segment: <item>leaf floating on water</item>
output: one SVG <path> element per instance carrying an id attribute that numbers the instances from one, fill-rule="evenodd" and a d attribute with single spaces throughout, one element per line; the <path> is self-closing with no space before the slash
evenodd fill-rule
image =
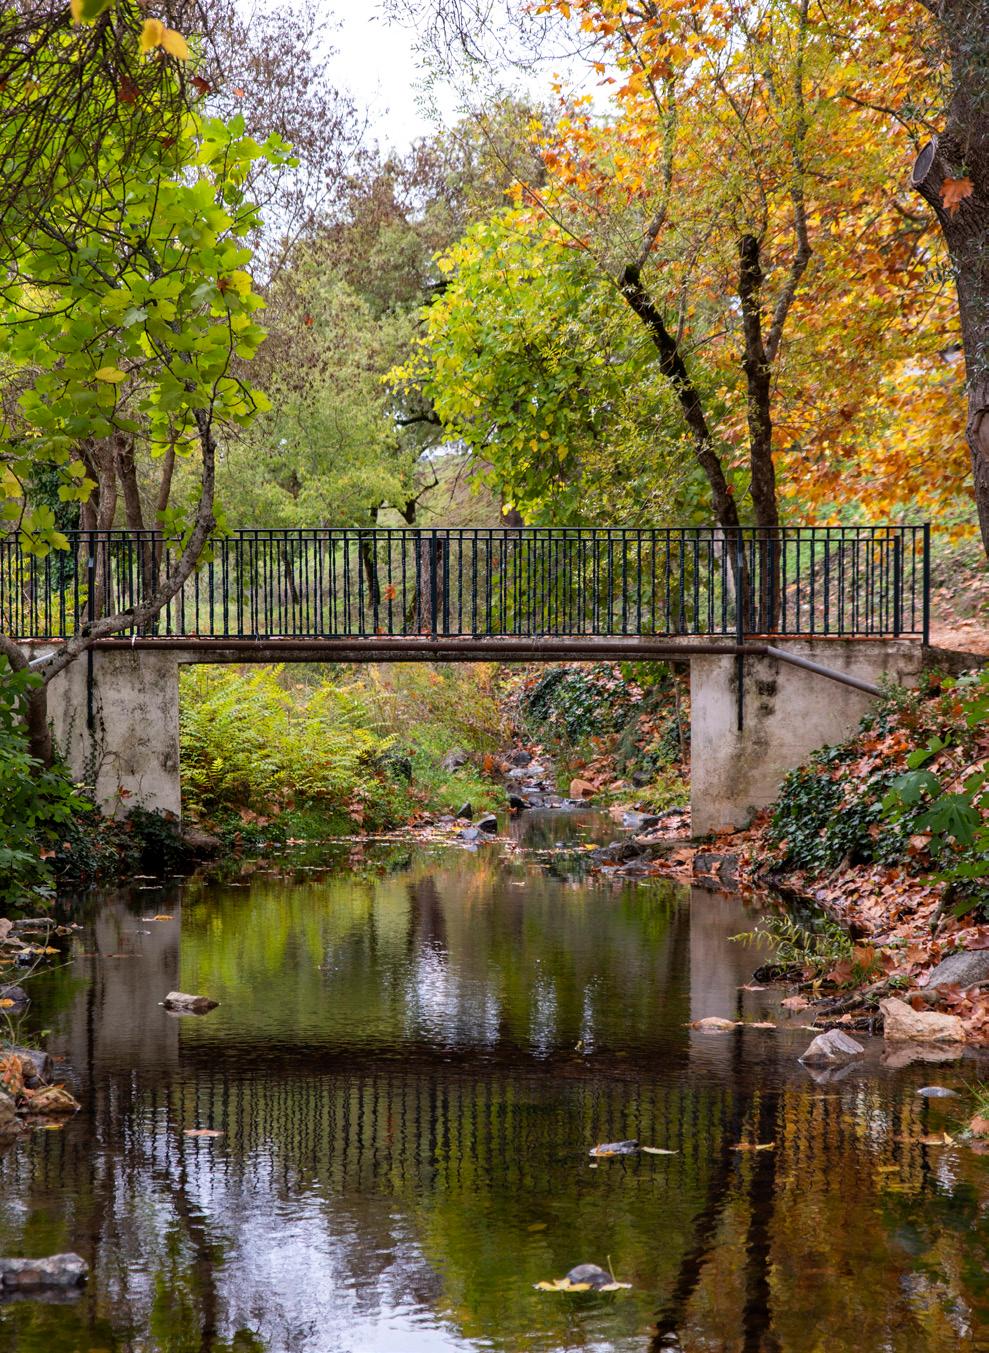
<path id="1" fill-rule="evenodd" d="M 218 1138 L 225 1135 L 223 1131 L 214 1129 L 204 1128 L 199 1129 L 184 1129 L 184 1135 L 193 1138 Z"/>
<path id="2" fill-rule="evenodd" d="M 739 990 L 750 992 L 762 992 L 768 989 L 766 987 L 756 984 L 745 984 L 739 987 Z"/>
<path id="3" fill-rule="evenodd" d="M 953 1145 L 955 1140 L 947 1131 L 942 1133 L 930 1134 L 918 1137 L 910 1137 L 902 1136 L 895 1139 L 906 1144 L 919 1144 L 927 1146 Z"/>
<path id="4" fill-rule="evenodd" d="M 548 1223 L 544 1222 L 536 1222 L 531 1224 L 527 1227 L 527 1231 L 531 1233 L 541 1231 L 548 1228 Z"/>
<path id="5" fill-rule="evenodd" d="M 173 920 L 174 916 L 170 914 L 158 914 L 151 918 L 155 922 L 167 922 Z"/>
<path id="6" fill-rule="evenodd" d="M 781 1007 L 788 1010 L 799 1011 L 807 1008 L 811 1003 L 804 997 L 800 995 L 794 995 L 784 999 L 781 1003 Z"/>
<path id="7" fill-rule="evenodd" d="M 775 1149 L 775 1141 L 766 1143 L 738 1143 L 731 1148 L 736 1151 L 751 1151 L 756 1152 L 763 1151 L 767 1151 Z"/>
<path id="8" fill-rule="evenodd" d="M 576 1293 L 592 1291 L 607 1292 L 631 1289 L 632 1284 L 612 1281 L 599 1286 L 586 1282 L 572 1282 L 567 1278 L 562 1278 L 557 1280 L 534 1283 L 535 1290 L 550 1292 L 565 1292 Z"/>
<path id="9" fill-rule="evenodd" d="M 639 1148 L 644 1153 L 654 1155 L 672 1155 L 680 1153 L 676 1150 L 672 1150 L 648 1146 L 643 1146 Z"/>
<path id="10" fill-rule="evenodd" d="M 745 1023 L 744 1027 L 755 1029 L 764 1029 L 774 1030 L 778 1027 L 775 1023 L 768 1021 L 760 1021 L 756 1022 Z"/>

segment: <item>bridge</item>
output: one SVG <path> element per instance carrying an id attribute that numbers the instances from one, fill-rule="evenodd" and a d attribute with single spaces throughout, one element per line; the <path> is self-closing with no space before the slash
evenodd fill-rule
<path id="1" fill-rule="evenodd" d="M 694 826 L 703 831 L 740 822 L 772 798 L 783 772 L 814 748 L 851 732 L 884 676 L 906 683 L 918 676 L 930 629 L 930 527 L 900 525 L 747 527 L 579 528 L 488 527 L 253 529 L 218 535 L 198 568 L 151 624 L 126 627 L 54 680 L 51 705 L 56 735 L 78 773 L 86 769 L 104 806 L 130 804 L 179 811 L 178 667 L 187 662 L 299 662 L 679 660 L 691 663 Z M 71 532 L 68 550 L 40 559 L 24 551 L 16 534 L 0 540 L 0 625 L 39 656 L 106 615 L 131 612 L 169 573 L 181 544 L 162 532 Z M 833 681 L 827 689 L 800 668 Z"/>

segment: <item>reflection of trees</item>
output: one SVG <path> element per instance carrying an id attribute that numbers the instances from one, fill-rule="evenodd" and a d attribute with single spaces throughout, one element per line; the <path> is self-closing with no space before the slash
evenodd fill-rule
<path id="1" fill-rule="evenodd" d="M 49 1353 L 62 1347 L 177 1353 L 261 1349 L 253 1336 L 231 1330 L 254 1322 L 274 1347 L 288 1347 L 288 1329 L 316 1330 L 295 1345 L 322 1353 L 342 1318 L 374 1322 L 385 1308 L 431 1309 L 454 1337 L 520 1350 L 593 1345 L 637 1350 L 674 1332 L 685 1349 L 797 1350 L 809 1346 L 811 1322 L 831 1347 L 943 1352 L 967 1346 L 956 1313 L 966 1305 L 985 1329 L 984 1276 L 989 1240 L 979 1160 L 940 1156 L 916 1143 L 935 1109 L 905 1085 L 851 1078 L 818 1089 L 774 1035 L 744 1030 L 702 1044 L 682 1026 L 689 1012 L 691 916 L 669 896 L 646 903 L 631 890 L 510 889 L 495 872 L 468 863 L 411 877 L 287 889 L 260 885 L 184 916 L 181 985 L 210 991 L 224 1002 L 211 1021 L 166 1025 L 176 1042 L 155 1056 L 148 1026 L 129 1067 L 107 1035 L 103 1016 L 125 1017 L 122 993 L 131 993 L 136 1023 L 147 1002 L 132 971 L 104 967 L 73 1013 L 72 1028 L 87 1028 L 95 1076 L 81 1090 L 83 1115 L 63 1133 L 46 1134 L 0 1161 L 0 1251 L 78 1248 L 91 1262 L 98 1281 L 72 1308 L 32 1308 L 14 1330 L 0 1311 L 0 1353 Z M 634 1290 L 577 1304 L 544 1298 L 531 1285 L 583 1261 L 608 1262 Z M 276 1263 L 286 1234 L 318 1260 L 292 1290 L 258 1288 L 257 1273 Z M 678 1153 L 588 1165 L 589 1145 L 628 1136 Z M 446 984 L 426 1021 L 427 956 L 439 958 Z M 181 1130 L 196 1124 L 225 1129 L 221 1143 L 191 1142 Z M 498 1011 L 492 1041 L 479 1037 L 479 1009 Z M 573 1047 L 589 1019 L 596 1050 L 588 1056 Z M 774 1140 L 775 1152 L 734 1152 L 735 1143 Z M 542 1043 L 533 1034 L 538 1016 L 550 1032 Z"/>

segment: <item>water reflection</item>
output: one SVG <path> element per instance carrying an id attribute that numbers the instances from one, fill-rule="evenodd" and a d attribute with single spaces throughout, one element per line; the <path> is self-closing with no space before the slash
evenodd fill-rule
<path id="1" fill-rule="evenodd" d="M 381 860 L 370 851 L 363 873 L 256 876 L 251 886 L 140 892 L 104 901 L 77 963 L 44 979 L 30 1017 L 78 1074 L 83 1111 L 63 1132 L 34 1134 L 1 1161 L 0 1248 L 6 1254 L 78 1249 L 94 1267 L 91 1287 L 68 1307 L 29 1302 L 0 1308 L 0 1350 L 275 1351 L 658 1349 L 951 1349 L 989 1344 L 985 1165 L 980 1157 L 918 1144 L 917 1137 L 948 1120 L 952 1103 L 916 1097 L 931 1068 L 884 1069 L 877 1052 L 838 1083 L 819 1085 L 796 1063 L 807 1033 L 748 1029 L 717 1037 L 689 1030 L 690 1020 L 713 1014 L 760 1018 L 770 996 L 740 991 L 758 958 L 727 939 L 753 922 L 740 902 L 672 886 L 554 876 L 527 850 L 503 857 L 490 849 Z M 609 1263 L 634 1290 L 610 1296 L 564 1297 L 534 1292 L 533 1284 L 582 1262 Z M 222 1005 L 202 1021 L 169 1017 L 157 1003 L 174 987 L 211 993 Z M 586 1151 L 594 1142 L 631 1136 L 678 1153 L 591 1164 Z M 593 822 L 544 817 L 525 848 L 570 838 L 577 863 Z M 971 1070 L 936 1068 L 940 1083 L 971 1079 Z M 184 1136 L 196 1126 L 223 1130 L 215 1141 Z M 735 1145 L 773 1142 L 773 1152 L 735 1151 Z"/>

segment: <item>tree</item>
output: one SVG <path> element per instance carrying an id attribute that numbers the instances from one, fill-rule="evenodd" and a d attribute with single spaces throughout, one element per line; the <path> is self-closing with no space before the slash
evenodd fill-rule
<path id="1" fill-rule="evenodd" d="M 604 518 L 631 521 L 661 518 L 681 484 L 682 452 L 674 402 L 650 355 L 650 346 L 634 317 L 613 305 L 611 293 L 585 253 L 549 235 L 543 224 L 520 212 L 507 209 L 472 226 L 458 243 L 438 257 L 438 268 L 446 279 L 443 289 L 424 310 L 422 338 L 411 360 L 392 374 L 393 383 L 410 380 L 429 398 L 448 439 L 462 441 L 511 507 L 519 509 L 525 521 L 559 524 Z"/>
<path id="2" fill-rule="evenodd" d="M 169 575 L 147 579 L 141 600 L 119 613 L 97 615 L 34 668 L 45 684 L 99 638 L 145 623 L 156 615 L 193 572 L 215 526 L 214 501 L 217 437 L 224 426 L 248 423 L 265 401 L 232 367 L 235 358 L 250 359 L 264 335 L 254 316 L 262 303 L 245 268 L 252 255 L 247 240 L 260 226 L 258 211 L 245 192 L 245 182 L 259 158 L 274 166 L 289 161 L 288 148 L 275 136 L 262 147 L 246 134 L 241 117 L 227 123 L 201 114 L 186 98 L 186 39 L 127 0 L 111 5 L 93 2 L 74 26 L 62 22 L 24 28 L 21 10 L 3 10 L 3 72 L 26 91 L 0 123 L 0 158 L 11 167 L 14 189 L 0 220 L 0 364 L 8 377 L 0 429 L 0 514 L 28 552 L 40 555 L 68 546 L 48 504 L 33 505 L 25 488 L 40 465 L 57 471 L 59 498 L 87 505 L 98 489 L 115 498 L 105 466 L 130 462 L 137 444 L 153 458 L 183 457 L 198 466 L 196 503 L 188 519 L 166 523 L 181 544 Z M 35 753 L 46 759 L 43 689 L 32 701 L 29 719 Z M 9 633 L 0 633 L 0 649 L 17 668 L 26 661 Z M 134 40 L 133 89 L 115 59 Z M 112 522 L 112 512 L 99 495 L 100 524 Z"/>
<path id="3" fill-rule="evenodd" d="M 972 460 L 975 493 L 983 542 L 989 555 L 989 3 L 985 0 L 920 0 L 936 19 L 948 66 L 948 82 L 944 126 L 922 149 L 913 167 L 912 184 L 934 209 L 948 249 L 958 297 L 967 374 L 968 398 L 967 438 Z"/>

